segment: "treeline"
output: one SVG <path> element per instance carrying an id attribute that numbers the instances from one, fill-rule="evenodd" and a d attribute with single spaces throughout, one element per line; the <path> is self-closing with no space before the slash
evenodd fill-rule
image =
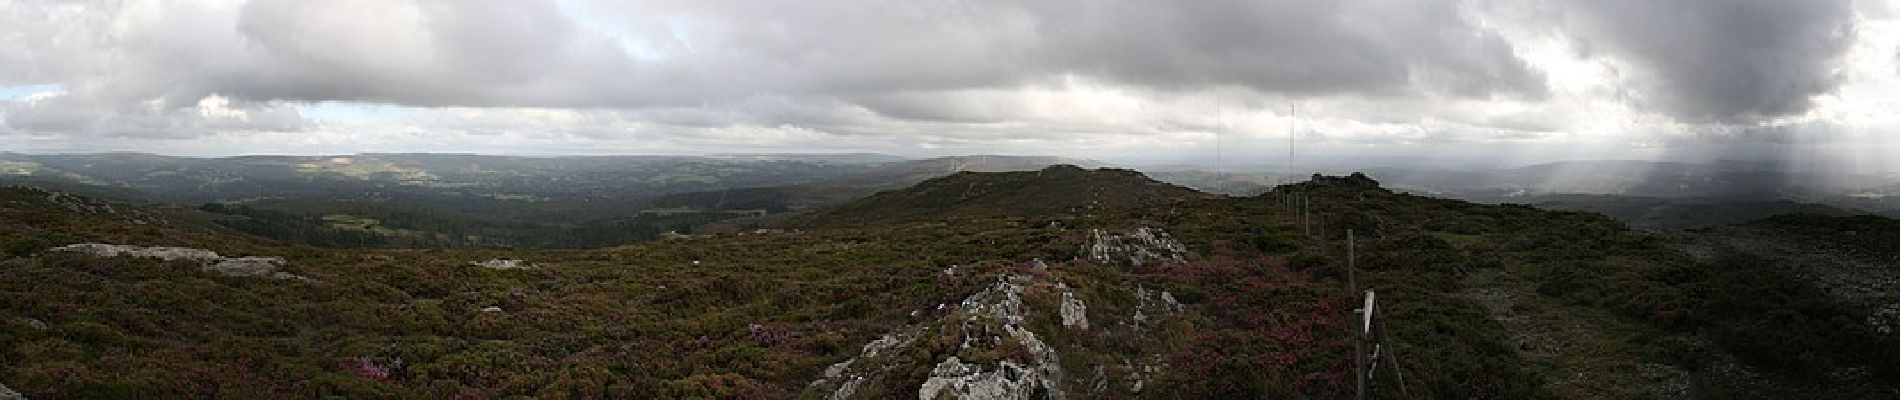
<path id="1" fill-rule="evenodd" d="M 371 247 L 388 247 L 391 243 L 387 238 L 370 232 L 333 227 L 320 216 L 299 214 L 240 206 L 212 203 L 201 205 L 200 210 L 235 217 L 216 220 L 219 224 L 242 232 L 273 239 L 322 247 L 362 248 Z"/>

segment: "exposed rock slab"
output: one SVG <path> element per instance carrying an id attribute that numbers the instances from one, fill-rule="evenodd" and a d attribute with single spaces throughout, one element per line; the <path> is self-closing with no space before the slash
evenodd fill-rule
<path id="1" fill-rule="evenodd" d="M 265 277 L 274 279 L 313 282 L 310 278 L 281 271 L 287 264 L 286 260 L 280 257 L 224 257 L 213 251 L 193 248 L 177 247 L 124 245 L 97 243 L 81 243 L 52 248 L 48 251 L 70 252 L 84 254 L 96 257 L 112 257 L 121 256 L 164 259 L 168 261 L 187 260 L 201 263 L 201 270 L 226 276 L 239 277 Z"/>

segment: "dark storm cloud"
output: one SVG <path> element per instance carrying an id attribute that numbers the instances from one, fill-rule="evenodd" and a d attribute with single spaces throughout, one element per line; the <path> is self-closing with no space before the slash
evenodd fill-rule
<path id="1" fill-rule="evenodd" d="M 1634 101 L 1677 118 L 1695 122 L 1747 123 L 1766 118 L 1806 113 L 1815 96 L 1833 92 L 1841 82 L 1841 57 L 1852 41 L 1856 23 L 1855 8 L 1850 0 L 1592 0 L 1565 2 L 1565 27 L 1590 55 L 1605 55 L 1626 62 L 1635 69 L 1628 72 Z"/>

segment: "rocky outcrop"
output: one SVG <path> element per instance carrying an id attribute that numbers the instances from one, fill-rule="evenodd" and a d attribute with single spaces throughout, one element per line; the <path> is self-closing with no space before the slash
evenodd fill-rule
<path id="1" fill-rule="evenodd" d="M 962 363 L 956 356 L 952 356 L 936 366 L 928 380 L 920 388 L 918 396 L 919 400 L 930 400 L 946 394 L 956 398 L 979 399 L 1029 399 L 1036 389 L 1033 385 L 1038 383 L 1038 372 L 1034 369 L 1006 360 L 999 362 L 995 368 L 986 368 L 982 365 Z"/>
<path id="2" fill-rule="evenodd" d="M 859 355 L 827 367 L 821 377 L 808 386 L 804 397 L 836 399 L 907 396 L 914 389 L 919 399 L 967 398 L 972 399 L 1093 398 L 1131 396 L 1168 365 L 1160 353 L 1121 354 L 1123 350 L 1142 346 L 1104 348 L 1085 338 L 1107 336 L 1138 339 L 1167 334 L 1158 330 L 1161 320 L 1185 311 L 1170 293 L 1130 284 L 1127 289 L 1095 283 L 1086 293 L 1061 281 L 1059 274 L 1029 273 L 1002 275 L 960 301 L 938 306 L 939 318 L 905 326 L 865 344 Z M 1135 298 L 1134 309 L 1102 302 L 1096 320 L 1089 319 L 1087 304 L 1105 291 Z M 892 380 L 927 370 L 923 383 L 913 387 Z M 1056 267 L 1027 267 L 1027 271 L 1060 270 Z M 934 358 L 918 359 L 919 354 L 936 354 Z M 1066 365 L 1085 369 L 1068 372 Z"/>
<path id="3" fill-rule="evenodd" d="M 80 243 L 49 249 L 53 251 L 74 252 L 99 257 L 129 256 L 133 257 L 156 258 L 172 261 L 172 260 L 215 261 L 224 258 L 217 253 L 207 250 L 191 248 L 155 246 L 150 247 L 131 245 L 121 245 L 97 243 Z"/>
<path id="4" fill-rule="evenodd" d="M 312 279 L 282 271 L 287 264 L 286 260 L 280 257 L 224 257 L 213 251 L 201 249 L 178 247 L 123 245 L 96 243 L 81 243 L 52 248 L 51 251 L 80 253 L 96 257 L 114 257 L 121 256 L 163 259 L 169 261 L 185 260 L 201 263 L 201 270 L 226 276 L 241 277 L 266 277 L 274 279 L 314 282 Z"/>
<path id="5" fill-rule="evenodd" d="M 0 384 L 0 400 L 25 400 L 26 398 L 21 394 L 7 387 L 3 384 Z"/>
<path id="6" fill-rule="evenodd" d="M 1150 326 L 1156 314 L 1165 315 L 1172 315 L 1183 311 L 1183 306 L 1167 291 L 1152 291 L 1138 286 L 1136 291 L 1137 305 L 1132 319 L 1138 327 Z"/>
<path id="7" fill-rule="evenodd" d="M 886 358 L 897 349 L 912 345 L 922 336 L 933 334 L 952 334 L 959 343 L 959 351 L 980 351 L 997 352 L 1004 348 L 1020 349 L 1025 356 L 1020 361 L 1007 359 L 990 362 L 970 362 L 953 355 L 936 364 L 929 379 L 918 388 L 919 399 L 935 399 L 940 397 L 990 399 L 1024 399 L 1043 396 L 1055 399 L 1063 398 L 1061 357 L 1025 325 L 1026 316 L 1022 298 L 1028 278 L 1005 276 L 959 303 L 944 319 L 921 325 L 908 326 L 866 344 L 858 356 L 828 367 L 821 378 L 810 385 L 814 389 L 834 388 L 825 397 L 835 399 L 851 398 L 866 381 L 882 379 L 892 361 Z"/>
<path id="8" fill-rule="evenodd" d="M 866 364 L 882 361 L 880 357 L 891 350 L 911 345 L 919 336 L 923 327 L 914 325 L 905 327 L 894 332 L 885 334 L 863 346 L 858 355 L 827 367 L 821 378 L 808 385 L 808 390 L 822 388 L 834 381 L 839 387 L 826 396 L 830 400 L 850 399 L 863 383 L 877 374 L 883 372 L 883 368 L 866 367 Z"/>
<path id="9" fill-rule="evenodd" d="M 1058 284 L 1058 288 L 1061 292 L 1062 296 L 1062 302 L 1060 308 L 1060 315 L 1064 326 L 1068 328 L 1081 329 L 1085 330 L 1088 329 L 1088 320 L 1086 314 L 1086 307 L 1079 297 L 1075 295 L 1074 291 L 1065 284 Z"/>
<path id="10" fill-rule="evenodd" d="M 513 259 L 498 259 L 500 258 L 479 262 L 469 262 L 473 266 L 491 269 L 503 270 L 510 269 L 525 269 L 532 268 L 531 264 L 523 260 Z"/>
<path id="11" fill-rule="evenodd" d="M 1028 353 L 1027 365 L 1010 360 L 1001 360 L 992 365 L 965 363 L 953 355 L 934 367 L 931 377 L 919 388 L 919 399 L 936 399 L 941 394 L 950 394 L 955 398 L 988 399 L 1027 399 L 1036 393 L 1055 399 L 1064 398 L 1061 382 L 1063 373 L 1059 355 L 1024 325 L 1026 316 L 1022 300 L 1026 278 L 1004 276 L 983 290 L 963 300 L 959 305 L 962 318 L 958 331 L 962 333 L 960 351 L 975 348 L 1002 348 L 1006 343 L 1020 346 Z"/>
<path id="12" fill-rule="evenodd" d="M 1091 230 L 1091 240 L 1085 251 L 1091 261 L 1107 264 L 1123 264 L 1131 266 L 1166 263 L 1176 263 L 1184 261 L 1187 250 L 1183 244 L 1163 231 L 1143 227 L 1124 234 L 1112 234 L 1099 229 Z"/>

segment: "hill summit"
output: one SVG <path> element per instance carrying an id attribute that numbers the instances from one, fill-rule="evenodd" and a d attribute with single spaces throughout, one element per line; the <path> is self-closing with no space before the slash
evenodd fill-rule
<path id="1" fill-rule="evenodd" d="M 1211 196 L 1191 189 L 1154 180 L 1136 171 L 1110 168 L 1086 169 L 1074 165 L 1060 164 L 1033 171 L 989 172 L 962 172 L 927 180 L 906 189 L 881 192 L 866 198 L 851 202 L 815 216 L 816 222 L 821 225 L 908 221 L 1008 215 L 1073 214 L 1134 209 Z"/>

